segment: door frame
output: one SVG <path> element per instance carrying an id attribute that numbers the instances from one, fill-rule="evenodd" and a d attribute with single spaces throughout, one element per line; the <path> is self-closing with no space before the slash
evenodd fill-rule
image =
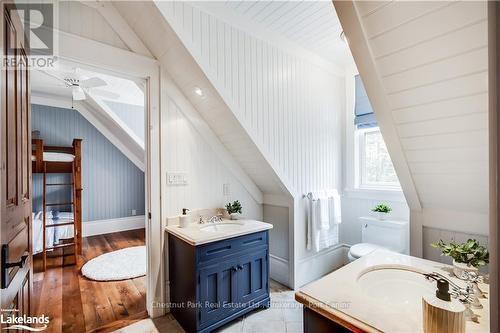
<path id="1" fill-rule="evenodd" d="M 163 260 L 162 260 L 164 237 L 161 206 L 161 178 L 161 123 L 160 100 L 160 63 L 154 59 L 78 36 L 57 30 L 59 46 L 58 58 L 79 64 L 83 69 L 94 70 L 132 80 L 140 85 L 140 81 L 144 82 L 145 108 L 145 204 L 146 209 L 145 220 L 147 257 L 146 290 L 146 307 L 149 316 L 154 318 L 165 314 L 165 294 Z"/>
<path id="2" fill-rule="evenodd" d="M 498 76 L 500 75 L 500 45 L 497 41 L 500 35 L 500 25 L 497 18 L 500 17 L 500 5 L 495 0 L 488 2 L 488 21 L 489 85 L 488 89 L 489 93 L 489 142 L 490 176 L 489 235 L 490 267 L 490 330 L 496 333 L 500 327 L 499 319 L 500 313 L 500 294 L 499 281 L 500 251 L 498 242 L 498 238 L 500 231 L 500 223 L 498 210 L 500 206 L 500 199 L 499 190 L 500 184 L 499 171 L 500 145 L 498 140 L 500 140 L 499 133 L 500 123 L 498 98 L 499 92 Z"/>

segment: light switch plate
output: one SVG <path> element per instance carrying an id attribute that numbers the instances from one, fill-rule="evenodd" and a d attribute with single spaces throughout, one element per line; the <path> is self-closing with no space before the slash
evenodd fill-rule
<path id="1" fill-rule="evenodd" d="M 187 175 L 186 173 L 178 172 L 168 172 L 167 175 L 167 184 L 170 185 L 187 185 L 188 183 L 187 179 Z"/>

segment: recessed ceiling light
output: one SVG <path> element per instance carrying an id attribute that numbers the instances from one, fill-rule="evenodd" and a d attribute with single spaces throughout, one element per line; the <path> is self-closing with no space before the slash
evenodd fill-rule
<path id="1" fill-rule="evenodd" d="M 201 88 L 197 87 L 195 87 L 194 91 L 197 95 L 202 96 L 203 96 L 203 92 Z"/>

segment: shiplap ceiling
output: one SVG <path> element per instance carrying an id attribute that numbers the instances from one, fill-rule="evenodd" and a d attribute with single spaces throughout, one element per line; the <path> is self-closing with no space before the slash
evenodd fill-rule
<path id="1" fill-rule="evenodd" d="M 352 58 L 349 49 L 345 43 L 340 37 L 342 30 L 338 17 L 331 1 L 226 1 L 226 7 L 254 23 L 272 31 L 280 35 L 329 61 L 340 65 L 344 65 L 352 63 Z"/>

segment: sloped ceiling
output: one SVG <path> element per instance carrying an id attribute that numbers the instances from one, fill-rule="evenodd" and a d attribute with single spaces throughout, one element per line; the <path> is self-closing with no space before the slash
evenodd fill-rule
<path id="1" fill-rule="evenodd" d="M 395 164 L 399 176 L 404 178 L 403 189 L 410 205 L 416 210 L 423 208 L 423 225 L 452 230 L 482 234 L 488 234 L 488 193 L 487 72 L 487 2 L 365 2 L 335 1 L 334 3 L 357 65 L 378 119 L 392 157 L 401 162 Z M 453 218 L 445 212 L 454 212 Z M 411 194 L 414 189 L 417 196 Z"/>
<path id="2" fill-rule="evenodd" d="M 139 127 L 144 127 L 144 95 L 134 82 L 121 78 L 111 76 L 81 68 L 78 64 L 65 60 L 58 60 L 54 68 L 46 71 L 32 70 L 30 84 L 31 82 L 32 100 L 36 103 L 76 109 L 118 148 L 126 156 L 140 169 L 144 171 L 144 139 L 128 125 L 132 121 Z M 83 78 L 99 77 L 105 81 L 106 85 L 95 90 L 89 89 L 86 93 L 86 99 L 81 101 L 72 101 L 72 90 L 59 79 L 69 74 L 77 74 Z M 136 110 L 132 120 L 124 119 L 121 112 L 126 108 Z M 123 103 L 117 109 L 105 101 Z"/>
<path id="3" fill-rule="evenodd" d="M 194 3 L 199 6 L 203 4 L 205 9 L 211 7 L 217 16 L 224 9 L 232 14 L 240 16 L 249 21 L 254 25 L 275 33 L 308 50 L 333 63 L 344 66 L 352 63 L 352 58 L 345 43 L 340 37 L 342 30 L 338 17 L 330 1 L 225 1 L 218 9 L 213 2 Z"/>
<path id="4" fill-rule="evenodd" d="M 259 188 L 264 193 L 287 195 L 289 192 L 269 163 L 219 95 L 196 62 L 185 48 L 175 33 L 168 24 L 154 3 L 150 2 L 121 2 L 113 4 L 116 8 L 157 59 L 159 59 L 178 87 L 210 126 L 220 140 L 246 173 Z M 202 88 L 203 92 L 202 98 L 194 93 L 196 87 Z"/>

